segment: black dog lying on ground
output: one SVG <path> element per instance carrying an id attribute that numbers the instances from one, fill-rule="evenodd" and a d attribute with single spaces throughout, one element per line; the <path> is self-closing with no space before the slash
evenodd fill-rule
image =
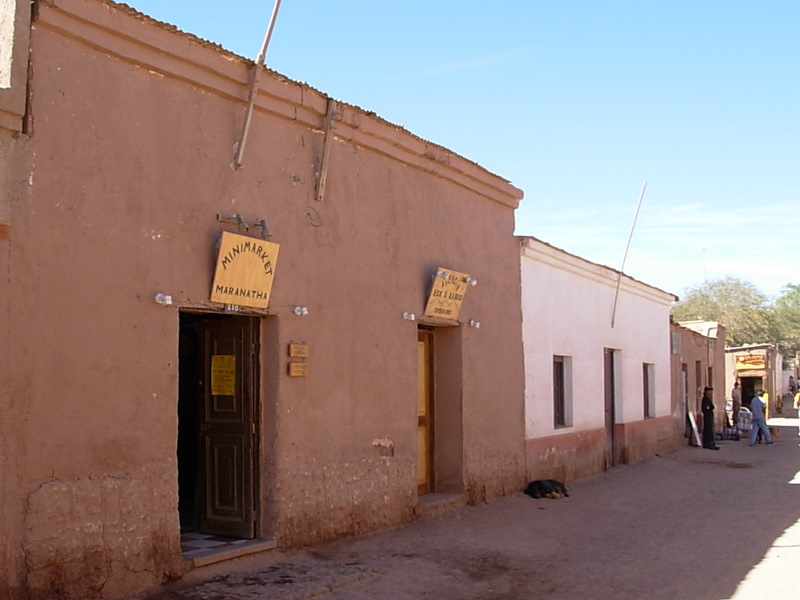
<path id="1" fill-rule="evenodd" d="M 536 499 L 543 498 L 547 498 L 558 499 L 569 496 L 568 492 L 564 484 L 556 480 L 548 479 L 546 480 L 536 480 L 530 482 L 524 491 L 524 493 Z"/>

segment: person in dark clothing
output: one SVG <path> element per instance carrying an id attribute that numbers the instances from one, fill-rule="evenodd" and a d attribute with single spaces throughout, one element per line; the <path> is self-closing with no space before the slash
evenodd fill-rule
<path id="1" fill-rule="evenodd" d="M 714 411 L 715 409 L 712 397 L 713 387 L 704 387 L 703 396 L 701 402 L 701 409 L 703 417 L 703 449 L 719 450 L 719 446 L 716 445 L 714 437 Z"/>

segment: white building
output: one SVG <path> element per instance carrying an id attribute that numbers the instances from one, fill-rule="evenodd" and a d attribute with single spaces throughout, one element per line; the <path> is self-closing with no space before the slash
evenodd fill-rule
<path id="1" fill-rule="evenodd" d="M 522 312 L 526 389 L 525 393 L 527 470 L 530 479 L 552 478 L 570 480 L 598 472 L 618 463 L 628 463 L 674 445 L 676 424 L 671 405 L 670 346 L 670 308 L 676 297 L 604 266 L 592 263 L 534 238 L 521 238 Z"/>

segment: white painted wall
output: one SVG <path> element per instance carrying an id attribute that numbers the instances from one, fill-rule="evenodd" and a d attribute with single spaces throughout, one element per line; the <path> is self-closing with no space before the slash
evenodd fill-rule
<path id="1" fill-rule="evenodd" d="M 617 350 L 617 374 L 616 423 L 644 419 L 643 363 L 654 364 L 655 417 L 670 415 L 670 343 L 669 310 L 675 296 L 625 276 L 621 278 L 613 329 L 611 323 L 618 274 L 614 270 L 582 259 L 533 238 L 522 238 L 521 261 L 523 327 L 526 388 L 526 439 L 576 432 L 604 427 L 604 347 Z M 553 425 L 552 363 L 554 354 L 572 357 L 572 426 L 556 429 Z"/>

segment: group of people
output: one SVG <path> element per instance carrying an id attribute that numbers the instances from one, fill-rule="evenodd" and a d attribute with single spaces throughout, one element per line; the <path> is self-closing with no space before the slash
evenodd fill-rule
<path id="1" fill-rule="evenodd" d="M 766 423 L 765 412 L 766 402 L 763 390 L 758 390 L 750 403 L 749 408 L 752 418 L 752 428 L 750 432 L 749 445 L 754 446 L 761 435 L 767 445 L 772 444 L 773 440 Z M 701 403 L 701 408 L 703 419 L 703 449 L 720 450 L 715 440 L 714 423 L 713 387 L 704 387 Z M 741 406 L 741 391 L 737 381 L 732 391 L 734 422 L 736 424 Z M 800 390 L 794 395 L 794 404 L 800 418 Z M 797 434 L 800 435 L 800 427 Z"/>

